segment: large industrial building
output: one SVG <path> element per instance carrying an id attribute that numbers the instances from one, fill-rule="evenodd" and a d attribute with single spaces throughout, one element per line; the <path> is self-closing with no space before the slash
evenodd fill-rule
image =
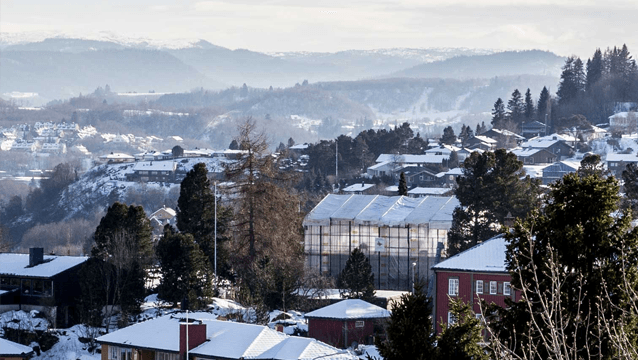
<path id="1" fill-rule="evenodd" d="M 447 247 L 447 233 L 451 226 L 453 210 L 460 205 L 456 197 L 433 197 L 411 198 L 403 196 L 355 195 L 340 195 L 330 194 L 319 203 L 304 219 L 306 260 L 308 266 L 330 276 L 337 277 L 343 269 L 351 251 L 358 247 L 366 254 L 372 266 L 376 289 L 410 290 L 412 286 L 413 271 L 421 279 L 428 279 L 432 274 L 430 270 Z"/>

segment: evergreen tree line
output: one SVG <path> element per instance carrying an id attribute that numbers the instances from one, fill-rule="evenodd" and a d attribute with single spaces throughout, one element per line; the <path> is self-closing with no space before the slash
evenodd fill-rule
<path id="1" fill-rule="evenodd" d="M 626 45 L 621 47 L 607 48 L 604 52 L 597 48 L 591 58 L 584 63 L 578 56 L 571 56 L 567 58 L 561 72 L 560 81 L 557 88 L 556 96 L 552 96 L 547 86 L 543 88 L 535 104 L 528 87 L 524 97 L 517 88 L 506 103 L 500 98 L 497 99 L 492 110 L 492 127 L 499 129 L 505 129 L 516 132 L 520 131 L 522 124 L 536 120 L 547 125 L 549 133 L 570 126 L 568 119 L 575 115 L 583 115 L 591 124 L 608 123 L 608 117 L 614 113 L 614 109 L 617 103 L 634 102 L 638 99 L 638 68 Z"/>

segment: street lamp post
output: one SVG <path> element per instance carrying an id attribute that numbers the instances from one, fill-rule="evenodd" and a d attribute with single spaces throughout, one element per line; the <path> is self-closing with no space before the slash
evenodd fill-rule
<path id="1" fill-rule="evenodd" d="M 214 187 L 214 272 L 215 290 L 217 290 L 217 183 L 215 180 Z"/>

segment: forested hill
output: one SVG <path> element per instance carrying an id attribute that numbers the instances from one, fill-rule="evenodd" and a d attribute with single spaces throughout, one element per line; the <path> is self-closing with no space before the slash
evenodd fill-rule
<path id="1" fill-rule="evenodd" d="M 565 58 L 550 52 L 535 50 L 527 51 L 510 51 L 486 55 L 468 56 L 460 56 L 442 61 L 417 65 L 408 69 L 393 73 L 388 77 L 432 78 L 439 77 L 461 79 L 484 78 L 507 76 L 522 74 L 559 76 Z"/>

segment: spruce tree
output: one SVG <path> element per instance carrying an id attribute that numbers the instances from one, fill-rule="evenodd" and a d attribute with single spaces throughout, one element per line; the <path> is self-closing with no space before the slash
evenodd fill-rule
<path id="1" fill-rule="evenodd" d="M 523 119 L 525 109 L 524 108 L 524 104 L 521 93 L 518 89 L 515 89 L 512 94 L 510 100 L 508 101 L 507 108 L 508 112 L 506 116 L 507 119 L 517 126 L 521 124 Z"/>
<path id="2" fill-rule="evenodd" d="M 459 161 L 458 154 L 456 151 L 452 151 L 448 160 L 448 168 L 453 169 L 451 168 L 455 168 L 459 166 Z"/>
<path id="3" fill-rule="evenodd" d="M 196 309 L 205 305 L 205 299 L 213 294 L 210 279 L 210 270 L 207 257 L 201 250 L 191 234 L 177 233 L 170 225 L 166 225 L 163 236 L 158 242 L 156 251 L 162 277 L 158 289 L 158 297 L 174 304 L 187 297 L 192 308 Z"/>
<path id="4" fill-rule="evenodd" d="M 453 255 L 477 244 L 497 234 L 500 230 L 499 224 L 503 224 L 507 215 L 523 218 L 534 208 L 538 200 L 540 182 L 525 175 L 523 164 L 514 154 L 503 149 L 499 149 L 494 152 L 486 152 L 482 154 L 473 153 L 463 162 L 463 175 L 457 177 L 457 186 L 455 194 L 461 205 L 456 208 L 453 214 L 452 226 L 448 233 L 448 241 L 449 255 Z"/>
<path id="5" fill-rule="evenodd" d="M 556 331 L 560 331 L 560 341 L 573 346 L 574 358 L 589 358 L 593 354 L 602 359 L 612 359 L 625 351 L 610 339 L 617 331 L 626 335 L 629 342 L 635 347 L 637 316 L 633 294 L 638 290 L 636 257 L 638 253 L 638 231 L 631 229 L 631 218 L 625 213 L 618 214 L 619 188 L 617 180 L 600 172 L 570 173 L 550 186 L 551 190 L 544 199 L 542 208 L 533 212 L 525 221 L 518 222 L 513 229 L 505 234 L 509 242 L 507 254 L 507 265 L 512 277 L 512 288 L 522 289 L 524 285 L 533 290 L 526 293 L 523 306 L 515 306 L 502 311 L 503 319 L 512 319 L 505 324 L 517 326 L 517 333 L 524 334 L 514 350 L 519 354 L 524 353 L 528 345 L 535 342 L 538 346 L 535 357 L 542 360 L 557 351 L 550 343 L 536 341 L 542 337 L 552 338 Z M 542 308 L 542 304 L 548 304 L 553 309 L 560 309 L 559 313 L 553 314 Z M 507 341 L 512 333 L 512 328 L 500 332 Z M 553 323 L 543 321 L 543 315 Z M 536 325 L 531 326 L 533 318 Z"/>
<path id="6" fill-rule="evenodd" d="M 551 102 L 549 90 L 545 87 L 543 87 L 538 100 L 537 109 L 537 113 L 538 121 L 542 122 L 542 123 L 546 124 L 546 115 L 549 115 L 550 100 Z"/>
<path id="7" fill-rule="evenodd" d="M 407 359 L 420 360 L 436 359 L 435 354 L 435 348 L 436 336 L 433 329 L 431 300 L 424 292 L 424 284 L 418 281 L 415 285 L 415 292 L 402 295 L 399 301 L 394 303 L 391 314 L 386 327 L 386 339 L 376 338 L 375 343 L 380 355 L 386 360 L 403 360 Z"/>
<path id="8" fill-rule="evenodd" d="M 408 189 L 404 171 L 400 173 L 400 178 L 398 188 L 398 195 L 405 196 L 409 195 L 408 194 Z"/>
<path id="9" fill-rule="evenodd" d="M 586 77 L 586 90 L 587 94 L 591 96 L 593 93 L 594 86 L 602 79 L 604 72 L 604 62 L 601 50 L 597 48 L 592 56 L 591 60 L 588 60 L 586 68 L 587 72 Z"/>
<path id="10" fill-rule="evenodd" d="M 452 127 L 448 126 L 443 130 L 443 134 L 441 138 L 441 143 L 449 145 L 453 145 L 456 141 L 457 138 Z"/>
<path id="11" fill-rule="evenodd" d="M 480 343 L 484 340 L 481 334 L 484 328 L 480 319 L 476 317 L 471 305 L 471 303 L 465 303 L 460 299 L 449 299 L 449 310 L 456 320 L 453 324 L 443 324 L 441 333 L 437 336 L 436 359 L 439 360 L 449 359 L 462 360 L 489 360 L 490 356 Z"/>
<path id="12" fill-rule="evenodd" d="M 176 211 L 177 226 L 180 232 L 191 234 L 208 259 L 209 266 L 214 268 L 215 256 L 215 199 L 208 175 L 207 166 L 203 163 L 198 163 L 187 174 L 180 186 L 180 194 Z M 217 209 L 217 257 L 218 275 L 229 276 L 229 267 L 225 242 L 227 241 L 226 232 L 231 215 L 230 210 L 225 208 L 218 200 Z"/>
<path id="13" fill-rule="evenodd" d="M 505 110 L 505 106 L 501 98 L 498 98 L 494 105 L 492 112 L 492 119 L 491 123 L 493 128 L 497 129 L 501 129 L 504 127 L 506 118 Z M 477 130 L 477 134 L 479 133 Z"/>
<path id="14" fill-rule="evenodd" d="M 362 299 L 369 302 L 374 300 L 374 275 L 369 260 L 359 248 L 355 248 L 350 255 L 343 269 L 338 278 L 337 285 L 339 287 L 342 297 L 352 299 Z"/>
<path id="15" fill-rule="evenodd" d="M 530 89 L 528 88 L 525 94 L 525 100 L 524 113 L 525 121 L 527 122 L 532 121 L 535 117 L 535 108 Z"/>
<path id="16" fill-rule="evenodd" d="M 91 256 L 99 261 L 111 264 L 115 272 L 109 283 L 102 284 L 114 287 L 114 302 L 120 306 L 123 312 L 128 313 L 137 311 L 145 296 L 144 283 L 146 276 L 146 271 L 152 262 L 153 253 L 151 237 L 152 231 L 150 222 L 141 206 L 130 206 L 117 202 L 108 208 L 107 212 L 96 229 L 94 236 L 95 244 L 91 252 Z"/>

